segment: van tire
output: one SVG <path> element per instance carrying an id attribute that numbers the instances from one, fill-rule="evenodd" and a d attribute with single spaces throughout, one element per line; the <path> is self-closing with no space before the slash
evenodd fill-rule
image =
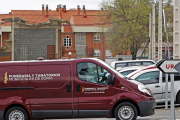
<path id="1" fill-rule="evenodd" d="M 29 120 L 27 112 L 22 108 L 17 106 L 15 107 L 13 107 L 9 109 L 6 113 L 5 118 L 5 120 L 11 120 L 10 116 L 14 118 L 16 117 L 21 119 L 22 120 Z"/>
<path id="2" fill-rule="evenodd" d="M 180 104 L 180 91 L 177 96 L 177 103 Z"/>
<path id="3" fill-rule="evenodd" d="M 115 116 L 116 120 L 136 120 L 137 116 L 137 111 L 136 107 L 132 104 L 128 102 L 124 102 L 120 104 L 116 107 L 115 111 L 114 115 L 115 113 Z"/>

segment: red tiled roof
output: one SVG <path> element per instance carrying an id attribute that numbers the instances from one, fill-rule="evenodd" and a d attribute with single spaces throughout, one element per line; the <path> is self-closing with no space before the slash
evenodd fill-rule
<path id="1" fill-rule="evenodd" d="M 85 18 L 84 15 L 74 15 L 72 16 L 73 18 L 75 27 L 76 26 L 102 26 L 103 24 L 104 23 L 100 21 L 100 17 L 97 15 L 87 15 Z"/>
<path id="2" fill-rule="evenodd" d="M 83 13 L 84 14 L 82 10 L 80 10 L 80 15 L 76 15 L 78 14 L 77 10 L 66 10 L 66 12 L 62 11 L 62 18 L 60 18 L 59 11 L 53 10 L 49 10 L 48 12 L 49 16 L 48 17 L 52 18 L 61 19 L 65 20 L 70 21 L 71 16 L 73 15 L 75 23 L 75 24 L 83 26 L 85 25 L 90 26 L 96 26 L 99 24 L 98 15 L 97 17 L 99 11 L 101 10 L 86 10 L 86 13 L 87 17 L 85 18 L 83 17 Z M 46 17 L 43 16 L 47 13 L 44 10 L 44 15 L 42 15 L 42 10 L 11 10 L 11 14 L 0 14 L 0 17 L 3 19 L 8 18 L 19 17 L 27 21 L 26 22 L 26 23 L 35 24 L 47 22 L 50 20 Z M 12 23 L 6 23 L 2 25 L 6 25 L 8 26 Z"/>
<path id="3" fill-rule="evenodd" d="M 2 14 L 1 16 L 0 14 L 1 19 L 13 18 L 14 17 L 19 17 L 26 21 L 26 23 L 32 24 L 36 24 L 41 23 L 49 22 L 49 21 L 48 17 L 44 17 L 44 15 L 21 15 L 7 14 Z M 8 25 L 8 23 L 4 24 L 3 25 L 3 26 Z M 57 15 L 56 17 L 58 17 Z"/>
<path id="4" fill-rule="evenodd" d="M 42 10 L 11 10 L 11 13 L 14 14 L 22 14 L 27 15 L 31 14 L 36 15 L 42 15 Z M 62 19 L 67 20 L 69 21 L 72 14 L 73 15 L 77 15 L 77 10 L 66 10 L 66 12 L 63 12 L 62 10 Z M 89 15 L 98 15 L 96 14 L 100 11 L 98 10 L 86 10 L 86 14 Z M 52 10 L 47 12 L 49 13 L 47 14 L 51 15 L 60 15 L 59 11 Z M 80 14 L 81 15 L 83 15 L 83 11 L 81 9 Z M 44 14 L 46 14 L 45 12 L 44 10 Z"/>
<path id="5" fill-rule="evenodd" d="M 42 13 L 42 11 L 38 10 L 11 10 L 11 14 L 18 14 L 18 15 L 22 14 L 27 15 L 28 14 L 41 15 Z"/>

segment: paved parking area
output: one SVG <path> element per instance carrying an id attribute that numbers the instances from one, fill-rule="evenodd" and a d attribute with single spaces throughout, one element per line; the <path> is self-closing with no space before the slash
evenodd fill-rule
<path id="1" fill-rule="evenodd" d="M 143 117 L 138 117 L 137 120 L 171 120 L 171 114 L 170 109 L 167 109 L 167 110 L 163 108 L 164 109 L 157 109 L 155 110 L 155 114 L 151 116 Z M 115 118 L 76 118 L 74 119 L 68 119 L 71 120 L 115 120 Z M 180 120 L 180 107 L 176 108 L 175 107 L 175 112 L 176 120 Z M 67 119 L 55 119 L 58 120 L 69 120 Z M 54 119 L 44 119 L 47 120 L 56 120 Z"/>

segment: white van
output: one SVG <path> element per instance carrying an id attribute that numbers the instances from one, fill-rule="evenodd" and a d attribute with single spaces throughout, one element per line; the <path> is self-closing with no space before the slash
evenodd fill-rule
<path id="1" fill-rule="evenodd" d="M 115 68 L 114 69 L 126 67 L 135 66 L 147 66 L 151 65 L 156 64 L 154 61 L 150 60 L 130 60 L 128 61 L 115 61 L 111 62 L 111 67 Z"/>

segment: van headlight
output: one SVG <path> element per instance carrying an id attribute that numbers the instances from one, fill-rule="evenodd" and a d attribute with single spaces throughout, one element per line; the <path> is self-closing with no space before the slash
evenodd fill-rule
<path id="1" fill-rule="evenodd" d="M 152 96 L 150 89 L 149 89 L 145 86 L 141 84 L 139 84 L 138 87 L 138 89 L 142 92 L 151 96 Z"/>

